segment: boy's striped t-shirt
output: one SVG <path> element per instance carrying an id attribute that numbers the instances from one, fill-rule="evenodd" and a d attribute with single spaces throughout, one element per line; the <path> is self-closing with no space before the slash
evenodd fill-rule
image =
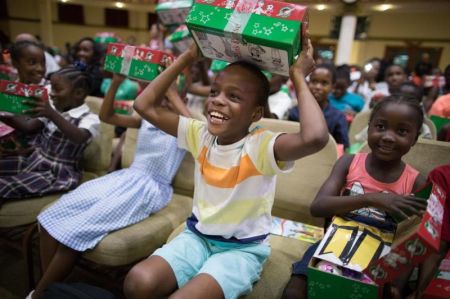
<path id="1" fill-rule="evenodd" d="M 274 145 L 276 138 L 282 133 L 275 133 L 259 128 L 255 129 L 238 142 L 227 145 L 218 145 L 216 137 L 208 132 L 206 123 L 180 116 L 178 131 L 178 146 L 191 152 L 195 160 L 195 183 L 193 209 L 193 214 L 187 221 L 188 228 L 196 233 L 212 239 L 242 243 L 259 242 L 265 239 L 271 230 L 271 211 L 275 194 L 276 174 L 291 171 L 294 162 L 276 162 L 274 154 Z"/>

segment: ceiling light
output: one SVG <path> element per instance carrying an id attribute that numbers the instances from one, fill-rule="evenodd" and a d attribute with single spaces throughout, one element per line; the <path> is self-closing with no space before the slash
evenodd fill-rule
<path id="1" fill-rule="evenodd" d="M 325 10 L 327 6 L 323 4 L 320 4 L 316 6 L 316 9 L 320 11 Z"/>
<path id="2" fill-rule="evenodd" d="M 379 11 L 386 11 L 393 8 L 394 6 L 391 4 L 381 4 L 383 5 L 378 5 L 375 9 Z"/>
<path id="3" fill-rule="evenodd" d="M 125 4 L 121 2 L 116 2 L 115 5 L 117 8 L 124 8 Z"/>
<path id="4" fill-rule="evenodd" d="M 68 2 L 68 0 L 61 0 L 62 3 L 64 3 Z"/>

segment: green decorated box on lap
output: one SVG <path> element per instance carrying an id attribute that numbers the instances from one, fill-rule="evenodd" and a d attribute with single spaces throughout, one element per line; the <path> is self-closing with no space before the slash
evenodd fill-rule
<path id="1" fill-rule="evenodd" d="M 23 102 L 26 101 L 34 100 L 34 98 L 40 98 L 46 101 L 48 100 L 48 93 L 46 88 L 38 85 L 29 85 L 21 83 L 4 80 L 0 80 L 0 111 L 8 112 L 20 115 L 24 114 L 24 111 L 34 108 L 34 106 Z"/>
<path id="2" fill-rule="evenodd" d="M 154 50 L 144 47 L 136 47 L 123 44 L 109 43 L 105 59 L 104 68 L 107 71 L 115 73 L 119 73 L 128 77 L 131 78 L 144 81 L 151 81 L 159 75 L 165 68 L 168 62 L 174 58 L 171 55 L 161 51 Z"/>
<path id="3" fill-rule="evenodd" d="M 289 76 L 289 69 L 301 49 L 301 35 L 305 33 L 308 26 L 308 10 L 305 6 L 282 2 L 265 0 L 242 0 L 234 1 L 212 0 L 196 0 L 186 20 L 186 24 L 203 55 L 209 58 L 233 62 L 237 60 L 244 59 L 251 61 L 268 72 Z"/>
<path id="4" fill-rule="evenodd" d="M 155 10 L 158 16 L 158 19 L 165 25 L 170 25 L 183 24 L 187 15 L 188 15 L 190 10 L 192 6 L 193 0 L 170 0 L 168 1 L 159 1 L 156 6 Z"/>
<path id="5" fill-rule="evenodd" d="M 427 197 L 427 207 L 422 217 L 413 216 L 399 223 L 396 228 L 394 237 L 390 232 L 381 230 L 369 225 L 335 216 L 332 223 L 328 228 L 313 257 L 309 264 L 307 272 L 308 278 L 308 298 L 312 299 L 333 298 L 337 299 L 358 298 L 371 299 L 382 298 L 383 287 L 386 283 L 394 281 L 400 274 L 421 263 L 431 254 L 438 252 L 440 245 L 442 224 L 444 215 L 445 193 L 437 184 L 431 184 L 431 191 L 427 186 L 415 195 Z M 317 266 L 320 261 L 326 261 L 341 268 L 325 271 Z M 348 276 L 340 275 L 339 271 L 344 272 L 343 268 L 352 270 L 356 275 Z"/>

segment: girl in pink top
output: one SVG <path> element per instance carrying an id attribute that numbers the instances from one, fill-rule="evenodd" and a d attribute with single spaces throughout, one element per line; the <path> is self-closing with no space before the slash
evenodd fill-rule
<path id="1" fill-rule="evenodd" d="M 384 230 L 395 230 L 395 221 L 388 215 L 393 213 L 406 217 L 411 214 L 421 215 L 426 207 L 425 203 L 413 200 L 413 193 L 426 183 L 426 179 L 414 169 L 402 161 L 403 157 L 417 141 L 423 121 L 423 114 L 421 108 L 416 101 L 412 101 L 400 95 L 388 97 L 374 107 L 369 121 L 368 134 L 368 143 L 371 153 L 359 153 L 355 155 L 344 155 L 336 163 L 330 175 L 324 183 L 315 198 L 311 206 L 311 214 L 316 217 L 330 218 L 336 215 L 368 224 Z M 293 271 L 291 279 L 284 291 L 283 298 L 306 298 L 306 292 L 307 282 L 306 271 L 308 263 L 315 251 L 315 246 L 311 246 L 305 253 L 301 261 L 293 264 Z"/>

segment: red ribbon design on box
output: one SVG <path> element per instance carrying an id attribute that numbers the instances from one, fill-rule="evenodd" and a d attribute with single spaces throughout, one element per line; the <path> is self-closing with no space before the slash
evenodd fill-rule
<path id="1" fill-rule="evenodd" d="M 5 80 L 0 80 L 0 92 L 2 93 L 20 96 L 26 97 L 30 97 L 39 98 L 43 100 L 48 100 L 48 93 L 46 88 L 38 85 L 29 85 L 18 82 L 9 81 Z"/>

